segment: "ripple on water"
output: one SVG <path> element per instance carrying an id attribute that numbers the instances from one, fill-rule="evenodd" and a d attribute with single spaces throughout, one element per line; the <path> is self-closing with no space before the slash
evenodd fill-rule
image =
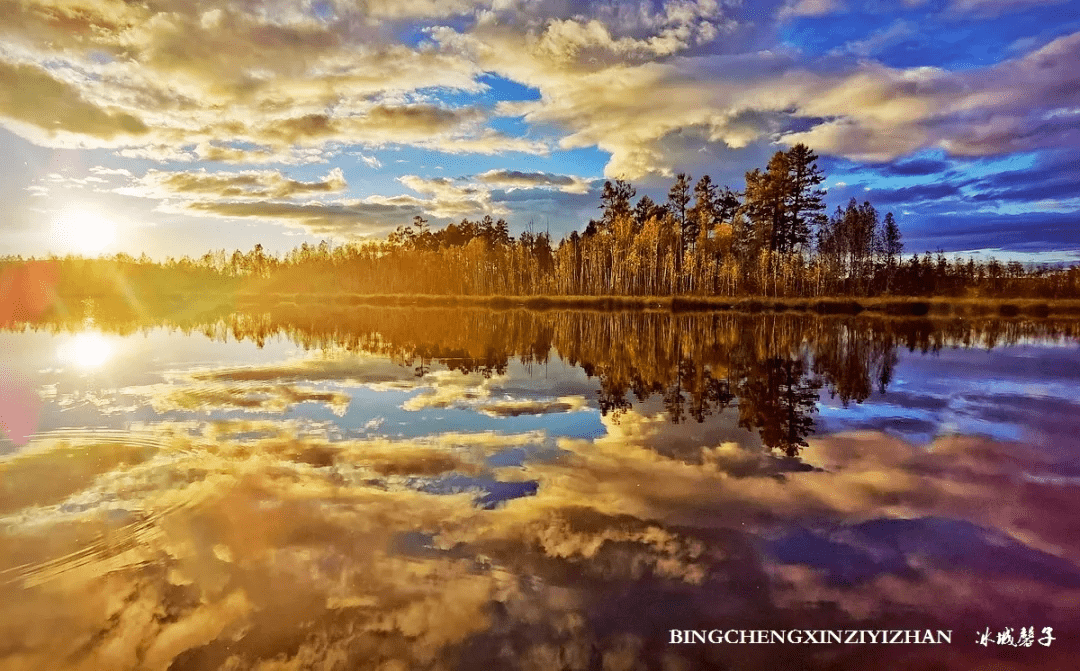
<path id="1" fill-rule="evenodd" d="M 67 429 L 37 434 L 25 448 L 0 460 L 0 585 L 20 584 L 27 588 L 92 567 L 93 575 L 152 562 L 138 551 L 160 533 L 159 520 L 193 502 L 176 501 L 160 507 L 146 506 L 144 501 L 124 498 L 122 484 L 133 471 L 146 466 L 178 446 L 166 436 L 153 433 L 92 429 Z"/>

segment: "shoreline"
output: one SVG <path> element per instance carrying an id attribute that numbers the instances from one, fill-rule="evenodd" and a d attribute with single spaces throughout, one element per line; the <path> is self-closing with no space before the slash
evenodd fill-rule
<path id="1" fill-rule="evenodd" d="M 254 310 L 285 310 L 340 311 L 355 307 L 434 309 L 467 309 L 601 312 L 605 313 L 634 312 L 677 314 L 720 312 L 744 314 L 803 314 L 821 316 L 861 316 L 879 318 L 953 319 L 1053 319 L 1080 320 L 1080 299 L 984 298 L 874 297 L 791 298 L 683 296 L 488 296 L 466 295 L 254 292 L 249 289 L 202 293 L 144 292 L 137 289 L 126 294 L 107 292 L 54 295 L 47 300 L 49 307 L 29 313 L 19 308 L 0 320 L 0 324 L 35 321 L 39 318 L 86 315 L 87 303 L 96 303 L 99 310 L 124 314 L 165 317 L 170 312 L 176 316 Z"/>
<path id="2" fill-rule="evenodd" d="M 280 293 L 251 294 L 242 292 L 234 298 L 238 306 L 268 303 L 295 303 L 317 302 L 326 307 L 368 306 L 377 307 L 483 307 L 495 309 L 618 311 L 707 312 L 715 311 L 752 313 L 775 312 L 802 312 L 826 315 L 860 315 L 910 317 L 978 317 L 1025 318 L 1074 317 L 1080 319 L 1080 299 L 1027 299 L 892 297 L 856 298 L 844 297 L 820 298 L 775 298 L 753 297 L 735 298 L 700 296 L 657 297 L 619 296 L 491 296 L 403 294 L 314 294 Z"/>

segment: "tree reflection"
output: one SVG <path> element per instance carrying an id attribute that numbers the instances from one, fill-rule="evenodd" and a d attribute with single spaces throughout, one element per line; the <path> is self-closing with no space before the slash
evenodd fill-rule
<path id="1" fill-rule="evenodd" d="M 1003 319 L 896 319 L 785 314 L 553 311 L 381 307 L 333 303 L 316 310 L 290 302 L 221 307 L 207 311 L 192 305 L 143 305 L 136 312 L 124 304 L 89 302 L 76 309 L 53 312 L 8 328 L 79 332 L 90 323 L 102 331 L 129 334 L 156 327 L 199 333 L 216 340 L 248 340 L 260 345 L 283 335 L 308 350 L 333 348 L 385 356 L 423 377 L 437 367 L 490 378 L 506 374 L 514 359 L 527 367 L 546 364 L 555 350 L 561 360 L 578 367 L 598 383 L 597 402 L 600 412 L 616 421 L 636 404 L 658 398 L 671 422 L 702 421 L 730 407 L 737 407 L 739 426 L 758 431 L 765 446 L 795 456 L 814 430 L 814 416 L 822 389 L 845 404 L 861 402 L 889 388 L 899 348 L 929 353 L 947 347 L 993 347 L 1032 339 L 1077 341 L 1080 325 L 1074 321 Z"/>
<path id="2" fill-rule="evenodd" d="M 807 445 L 806 437 L 812 433 L 814 425 L 813 414 L 817 408 L 818 392 L 822 385 L 821 379 L 807 374 L 805 361 L 800 358 L 774 357 L 766 360 L 754 362 L 741 380 L 738 388 L 739 404 L 739 423 L 741 427 L 759 430 L 763 442 L 767 447 L 780 449 L 789 456 L 797 456 L 799 449 Z"/>

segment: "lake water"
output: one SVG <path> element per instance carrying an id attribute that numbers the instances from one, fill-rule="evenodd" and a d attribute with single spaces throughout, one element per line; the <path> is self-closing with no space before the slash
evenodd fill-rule
<path id="1" fill-rule="evenodd" d="M 885 320 L 776 315 L 489 311 L 357 307 L 316 314 L 293 305 L 257 312 L 154 318 L 97 314 L 86 313 L 0 331 L 0 419 L 6 428 L 0 453 L 0 669 L 875 669 L 1074 668 L 1080 642 L 1080 325 L 1066 322 Z M 687 630 L 883 630 L 951 631 L 951 642 L 811 644 L 677 643 Z"/>

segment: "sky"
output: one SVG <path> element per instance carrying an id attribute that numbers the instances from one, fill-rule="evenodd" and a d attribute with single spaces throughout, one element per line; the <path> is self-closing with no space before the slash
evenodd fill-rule
<path id="1" fill-rule="evenodd" d="M 201 2 L 190 0 L 0 0 L 0 223 L 0 255 L 148 253 L 154 259 L 255 246 L 280 254 L 304 242 L 379 239 L 419 214 L 438 227 L 463 218 L 505 217 L 514 233 L 548 230 L 556 240 L 595 217 L 604 179 L 624 178 L 658 201 L 680 171 L 741 190 L 745 171 L 764 166 L 772 154 L 801 141 L 819 154 L 830 210 L 854 197 L 896 215 L 908 252 L 943 251 L 1028 261 L 1080 261 L 1080 4 L 1079 0 L 607 0 L 301 0 Z"/>

